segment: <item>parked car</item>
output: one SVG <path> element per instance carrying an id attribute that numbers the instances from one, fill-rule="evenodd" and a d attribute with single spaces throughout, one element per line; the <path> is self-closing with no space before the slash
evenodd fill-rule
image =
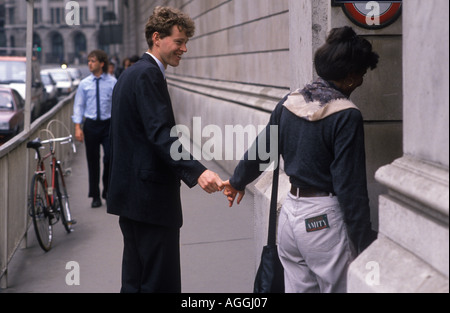
<path id="1" fill-rule="evenodd" d="M 16 135 L 22 131 L 24 127 L 24 109 L 25 101 L 17 91 L 13 89 L 4 87 L 0 87 L 0 143 L 3 143 Z"/>
<path id="2" fill-rule="evenodd" d="M 42 71 L 41 70 L 41 75 L 42 81 L 46 90 L 47 96 L 46 101 L 47 99 L 47 109 L 51 109 L 58 101 L 58 94 L 57 85 L 50 72 Z"/>
<path id="3" fill-rule="evenodd" d="M 26 64 L 27 60 L 26 57 L 8 56 L 0 56 L 0 86 L 8 87 L 17 90 L 23 99 L 26 99 Z M 33 120 L 45 112 L 45 102 L 46 100 L 45 89 L 42 83 L 40 73 L 40 66 L 37 60 L 33 58 L 32 63 L 32 78 L 31 101 L 31 116 Z"/>
<path id="4" fill-rule="evenodd" d="M 50 73 L 55 81 L 57 86 L 58 96 L 64 96 L 69 94 L 76 89 L 75 84 L 74 86 L 73 80 L 68 70 L 67 69 L 57 68 L 53 68 L 49 69 L 46 69 L 41 72 L 41 75 L 46 73 Z"/>

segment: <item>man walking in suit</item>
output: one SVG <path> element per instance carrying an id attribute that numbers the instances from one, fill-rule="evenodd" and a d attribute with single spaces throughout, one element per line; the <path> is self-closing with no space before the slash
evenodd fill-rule
<path id="1" fill-rule="evenodd" d="M 109 134 L 111 113 L 112 97 L 113 90 L 117 80 L 113 77 L 107 74 L 109 63 L 107 54 L 101 50 L 93 50 L 88 57 L 88 66 L 92 74 L 83 80 L 80 84 L 78 88 L 74 103 L 73 121 L 75 125 L 75 136 L 78 141 L 85 142 L 89 177 L 89 197 L 93 199 L 91 207 L 96 209 L 102 205 L 100 194 L 100 146 L 103 146 L 104 155 L 103 160 L 103 178 L 102 176 L 103 188 L 102 196 L 105 200 L 108 192 L 109 170 L 109 163 L 110 141 Z"/>
<path id="2" fill-rule="evenodd" d="M 176 125 L 172 106 L 165 79 L 165 71 L 168 65 L 175 67 L 179 65 L 182 55 L 187 52 L 186 44 L 194 34 L 194 22 L 185 14 L 175 9 L 164 7 L 157 7 L 149 19 L 145 31 L 149 49 L 138 62 L 121 75 L 114 91 L 111 127 L 111 172 L 108 199 L 108 213 L 120 216 L 119 221 L 124 239 L 121 292 L 126 293 L 148 292 L 157 293 L 181 293 L 180 248 L 180 229 L 182 225 L 182 212 L 180 194 L 180 184 L 181 180 L 192 189 L 197 184 L 209 194 L 223 189 L 223 182 L 216 173 L 208 170 L 195 159 L 175 161 L 170 154 L 171 147 L 178 140 L 170 135 L 172 128 Z"/>

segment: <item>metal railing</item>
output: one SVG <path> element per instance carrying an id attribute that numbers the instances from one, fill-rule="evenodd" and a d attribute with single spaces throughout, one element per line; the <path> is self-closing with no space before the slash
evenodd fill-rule
<path id="1" fill-rule="evenodd" d="M 34 153 L 25 147 L 27 142 L 36 138 L 46 131 L 47 125 L 51 120 L 56 120 L 62 123 L 53 123 L 53 127 L 51 131 L 54 136 L 58 137 L 67 135 L 67 126 L 73 134 L 73 124 L 71 120 L 73 109 L 73 104 L 75 93 L 72 94 L 58 103 L 53 109 L 33 122 L 29 132 L 23 132 L 7 142 L 7 143 L 0 147 L 0 288 L 7 288 L 7 283 L 8 265 L 19 247 L 25 248 L 27 244 L 27 232 L 30 225 L 30 218 L 28 215 L 28 197 L 30 181 L 35 169 Z M 70 145 L 63 145 L 58 148 L 57 157 L 63 164 L 63 168 L 68 167 L 72 154 Z"/>

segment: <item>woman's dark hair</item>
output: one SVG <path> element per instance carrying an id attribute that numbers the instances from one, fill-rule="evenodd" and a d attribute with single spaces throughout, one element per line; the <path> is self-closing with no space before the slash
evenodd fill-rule
<path id="1" fill-rule="evenodd" d="M 314 61 L 317 74 L 322 78 L 326 80 L 331 80 L 338 81 L 343 79 L 352 73 L 362 73 L 366 71 L 370 68 L 373 70 L 377 67 L 379 56 L 377 53 L 373 52 L 371 43 L 363 37 L 357 35 L 351 27 L 345 26 L 346 27 L 332 29 L 324 45 L 316 52 Z"/>

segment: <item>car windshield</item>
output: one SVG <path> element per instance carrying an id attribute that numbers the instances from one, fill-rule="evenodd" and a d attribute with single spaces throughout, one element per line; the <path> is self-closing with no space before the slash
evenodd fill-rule
<path id="1" fill-rule="evenodd" d="M 0 61 L 0 83 L 6 84 L 15 83 L 25 83 L 26 79 L 26 63 L 18 61 Z"/>
<path id="2" fill-rule="evenodd" d="M 12 99 L 10 94 L 6 92 L 0 92 L 0 110 L 13 110 L 13 106 Z"/>
<path id="3" fill-rule="evenodd" d="M 49 85 L 53 84 L 53 82 L 51 78 L 48 74 L 42 74 L 41 77 L 44 84 L 45 85 Z"/>
<path id="4" fill-rule="evenodd" d="M 69 81 L 69 77 L 65 71 L 53 71 L 55 72 L 51 72 L 51 74 L 54 80 L 57 81 Z"/>
<path id="5" fill-rule="evenodd" d="M 71 71 L 70 69 L 70 73 L 72 77 L 72 78 L 76 79 L 80 79 L 81 77 L 81 73 L 80 71 L 76 69 L 72 69 Z"/>

